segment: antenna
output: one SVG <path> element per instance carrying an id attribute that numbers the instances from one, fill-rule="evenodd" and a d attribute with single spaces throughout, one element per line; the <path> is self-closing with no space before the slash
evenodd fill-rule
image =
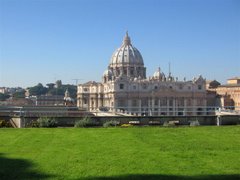
<path id="1" fill-rule="evenodd" d="M 171 63 L 169 61 L 169 78 L 171 75 Z"/>
<path id="2" fill-rule="evenodd" d="M 76 83 L 76 87 L 78 85 L 78 81 L 80 80 L 84 80 L 83 79 L 71 79 L 74 80 Z"/>

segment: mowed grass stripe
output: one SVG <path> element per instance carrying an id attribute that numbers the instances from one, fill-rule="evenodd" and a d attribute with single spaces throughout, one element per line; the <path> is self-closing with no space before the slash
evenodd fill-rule
<path id="1" fill-rule="evenodd" d="M 112 177 L 124 175 L 145 175 L 149 174 L 162 175 L 168 175 L 172 177 L 179 176 L 190 176 L 188 177 L 215 175 L 240 175 L 240 126 L 226 126 L 224 127 L 203 127 L 191 128 L 187 127 L 173 128 L 144 127 L 142 128 L 97 128 L 77 129 L 73 128 L 31 129 L 0 129 L 0 140 L 1 144 L 0 149 L 1 157 L 12 159 L 20 159 L 28 161 L 34 164 L 30 169 L 32 172 L 36 172 L 40 174 L 49 175 L 49 179 L 76 179 L 90 177 Z M 9 169 L 2 165 L 1 167 L 5 177 L 11 178 L 12 176 Z"/>

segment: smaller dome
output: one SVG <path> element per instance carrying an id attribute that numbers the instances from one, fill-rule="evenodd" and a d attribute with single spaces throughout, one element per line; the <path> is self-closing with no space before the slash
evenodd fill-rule
<path id="1" fill-rule="evenodd" d="M 108 69 L 106 71 L 105 69 L 103 76 L 112 76 L 112 71 Z"/>
<path id="2" fill-rule="evenodd" d="M 163 72 L 162 74 L 161 71 L 160 66 L 155 73 L 154 72 L 153 77 L 156 79 L 160 79 L 165 76 Z"/>

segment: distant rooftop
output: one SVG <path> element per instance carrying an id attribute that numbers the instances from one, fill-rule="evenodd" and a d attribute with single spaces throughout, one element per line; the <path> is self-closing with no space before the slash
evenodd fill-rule
<path id="1" fill-rule="evenodd" d="M 225 84 L 224 85 L 220 85 L 217 87 L 240 87 L 240 84 Z"/>
<path id="2" fill-rule="evenodd" d="M 227 80 L 240 80 L 240 77 L 234 77 L 229 79 Z"/>

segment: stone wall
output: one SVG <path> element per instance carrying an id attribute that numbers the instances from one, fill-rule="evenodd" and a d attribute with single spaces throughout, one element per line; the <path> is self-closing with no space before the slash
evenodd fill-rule
<path id="1" fill-rule="evenodd" d="M 191 121 L 198 121 L 200 125 L 217 125 L 217 116 L 159 116 L 153 116 L 129 117 L 123 116 L 115 117 L 117 116 L 109 117 L 110 116 L 105 117 L 101 117 L 93 116 L 91 118 L 99 122 L 102 124 L 107 121 L 114 120 L 119 121 L 121 125 L 122 124 L 127 124 L 132 122 L 132 124 L 137 123 L 135 124 L 142 125 L 158 125 L 162 126 L 165 122 L 173 122 L 174 124 L 181 125 L 189 125 Z M 31 117 L 13 117 L 11 118 L 7 118 L 4 120 L 9 121 L 13 121 L 10 123 L 14 123 L 17 127 L 22 128 L 20 127 L 25 127 L 30 123 L 37 120 L 37 118 Z M 59 127 L 73 127 L 75 122 L 81 119 L 83 117 L 58 117 L 54 119 L 56 119 Z M 235 125 L 240 124 L 240 118 L 239 114 L 234 116 L 221 116 L 220 119 L 220 125 Z"/>

